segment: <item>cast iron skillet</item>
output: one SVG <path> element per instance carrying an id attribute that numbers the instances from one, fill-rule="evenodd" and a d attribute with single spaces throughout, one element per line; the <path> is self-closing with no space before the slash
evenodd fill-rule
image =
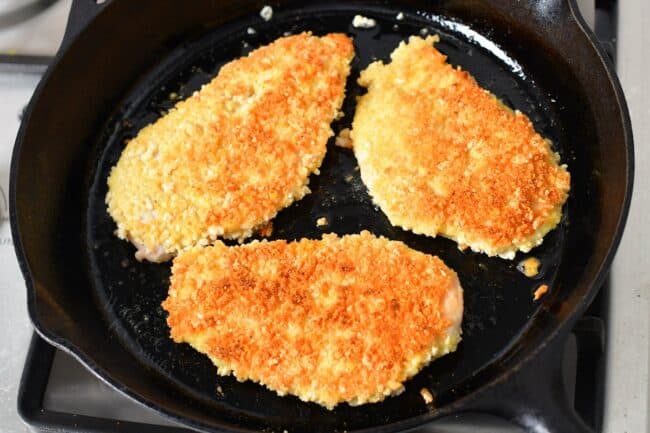
<path id="1" fill-rule="evenodd" d="M 201 431 L 385 431 L 403 430 L 455 412 L 475 409 L 503 416 L 533 431 L 589 432 L 567 401 L 560 375 L 559 353 L 568 331 L 593 298 L 602 282 L 620 238 L 628 208 L 632 182 L 632 134 L 624 99 L 611 67 L 569 0 L 522 1 L 504 0 L 271 2 L 276 14 L 267 23 L 257 15 L 265 1 L 212 1 L 114 0 L 100 6 L 89 0 L 75 0 L 64 45 L 38 89 L 24 117 L 13 156 L 11 176 L 11 222 L 18 258 L 27 283 L 29 312 L 36 328 L 48 341 L 68 351 L 108 383 L 134 399 L 187 426 Z M 561 223 L 532 254 L 544 263 L 538 280 L 524 278 L 510 261 L 459 251 L 451 241 L 417 236 L 392 227 L 380 211 L 374 208 L 358 175 L 351 151 L 330 146 L 320 176 L 311 178 L 312 194 L 284 211 L 275 220 L 274 238 L 320 237 L 313 221 L 324 214 L 331 222 L 327 230 L 343 234 L 368 229 L 439 256 L 458 272 L 465 290 L 464 339 L 457 352 L 433 363 L 408 383 L 404 393 L 385 402 L 353 408 L 343 404 L 332 412 L 289 396 L 282 398 L 258 385 L 219 377 L 207 358 L 182 345 L 172 344 L 159 303 L 166 295 L 170 266 L 134 262 L 132 246 L 113 237 L 114 224 L 104 210 L 105 179 L 127 140 L 173 105 L 171 93 L 187 96 L 217 72 L 220 65 L 284 34 L 303 30 L 348 32 L 354 36 L 357 54 L 349 84 L 345 118 L 334 125 L 337 131 L 349 124 L 360 88 L 354 83 L 359 71 L 375 58 L 385 59 L 401 39 L 421 31 L 441 34 L 439 48 L 513 108 L 523 111 L 552 142 L 572 174 L 572 190 Z M 357 12 L 377 19 L 378 28 L 355 30 L 349 24 Z M 536 304 L 531 294 L 542 282 L 551 286 L 551 292 Z M 437 397 L 434 405 L 425 406 L 418 391 L 425 386 Z"/>

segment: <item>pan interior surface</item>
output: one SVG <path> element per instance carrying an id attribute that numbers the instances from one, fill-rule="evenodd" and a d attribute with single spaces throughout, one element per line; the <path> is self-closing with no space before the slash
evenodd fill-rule
<path id="1" fill-rule="evenodd" d="M 582 201 L 590 189 L 587 163 L 578 163 L 582 147 L 574 145 L 569 132 L 574 129 L 562 115 L 562 107 L 572 103 L 568 95 L 554 94 L 538 84 L 537 76 L 485 37 L 449 19 L 403 10 L 355 6 L 354 10 L 334 3 L 323 8 L 277 10 L 268 23 L 253 16 L 221 27 L 177 47 L 137 81 L 105 125 L 96 142 L 97 153 L 89 195 L 85 226 L 90 280 L 106 320 L 126 348 L 141 363 L 171 381 L 187 395 L 214 409 L 215 418 L 223 410 L 258 419 L 278 428 L 291 419 L 294 431 L 352 430 L 393 423 L 434 410 L 423 402 L 419 390 L 426 387 L 435 397 L 438 408 L 462 396 L 472 378 L 513 349 L 545 304 L 551 301 L 561 287 L 555 283 L 568 271 L 561 263 L 575 241 L 587 248 L 588 237 L 573 240 L 569 225 L 575 211 L 581 214 L 594 205 Z M 166 298 L 171 265 L 136 262 L 133 246 L 114 237 L 115 224 L 107 213 L 104 199 L 107 191 L 106 180 L 112 166 L 117 162 L 126 142 L 143 127 L 157 119 L 175 104 L 177 95 L 184 99 L 212 78 L 222 65 L 284 35 L 309 30 L 318 35 L 341 31 L 354 37 L 356 52 L 343 109 L 345 117 L 333 124 L 334 134 L 351 124 L 356 97 L 365 91 L 356 84 L 360 71 L 377 58 L 388 62 L 390 52 L 411 35 L 440 34 L 438 49 L 448 56 L 448 61 L 470 72 L 479 83 L 511 107 L 529 116 L 538 132 L 550 139 L 573 175 L 572 193 L 559 226 L 547 235 L 541 246 L 510 261 L 458 249 L 454 241 L 420 236 L 392 226 L 380 210 L 374 206 L 361 180 L 352 150 L 335 147 L 331 141 L 319 175 L 310 177 L 311 194 L 284 210 L 274 219 L 272 239 L 318 238 L 324 233 L 350 234 L 364 230 L 404 242 L 417 250 L 437 255 L 459 274 L 466 298 L 462 341 L 457 351 L 432 363 L 406 384 L 406 391 L 383 402 L 354 408 L 344 404 L 331 411 L 314 404 L 305 403 L 292 396 L 280 397 L 260 385 L 219 376 L 208 358 L 184 344 L 173 344 L 160 303 Z M 517 261 L 532 255 L 542 263 L 538 277 L 528 279 L 516 269 Z M 357 13 L 376 19 L 376 27 L 356 30 L 351 23 Z M 533 302 L 532 294 L 541 283 L 548 284 L 552 291 L 542 302 Z M 330 225 L 317 228 L 316 220 L 324 215 Z"/>

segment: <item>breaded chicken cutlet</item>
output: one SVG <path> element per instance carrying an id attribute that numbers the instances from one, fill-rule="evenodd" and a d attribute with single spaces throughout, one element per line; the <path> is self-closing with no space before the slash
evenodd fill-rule
<path id="1" fill-rule="evenodd" d="M 211 247 L 191 249 L 174 258 L 169 296 L 162 305 L 169 314 L 167 321 L 174 341 L 187 343 L 208 356 L 217 367 L 220 375 L 234 374 L 238 380 L 251 380 L 263 384 L 280 395 L 291 394 L 331 409 L 342 401 L 357 405 L 378 401 L 402 391 L 404 382 L 432 360 L 456 349 L 459 340 L 463 306 L 462 290 L 457 275 L 438 258 L 411 249 L 404 244 L 364 232 L 348 236 L 324 235 L 322 240 L 255 242 L 230 248 L 219 242 Z"/>
<path id="2" fill-rule="evenodd" d="M 178 103 L 170 112 L 142 130 L 129 142 L 109 177 L 106 200 L 108 211 L 117 224 L 117 237 L 129 240 L 138 248 L 137 258 L 156 262 L 165 261 L 185 248 L 210 244 L 219 237 L 243 240 L 274 217 L 278 211 L 307 194 L 308 175 L 318 171 L 325 154 L 327 141 L 333 134 L 329 124 L 338 116 L 344 97 L 346 81 L 354 51 L 351 39 L 341 33 L 319 37 L 304 33 L 282 38 L 222 67 L 217 76 L 188 99 Z"/>
<path id="3" fill-rule="evenodd" d="M 444 236 L 456 241 L 460 247 L 512 259 L 518 250 L 525 252 L 540 244 L 544 236 L 558 224 L 570 187 L 570 176 L 565 165 L 559 165 L 559 156 L 551 150 L 550 142 L 537 133 L 526 116 L 505 106 L 492 94 L 480 87 L 468 73 L 447 63 L 446 57 L 432 46 L 438 36 L 425 38 L 411 37 L 408 43 L 401 43 L 391 56 L 391 63 L 374 62 L 362 72 L 358 83 L 369 90 L 358 101 L 351 134 L 353 148 L 360 167 L 361 177 L 373 199 L 393 224 L 420 234 Z"/>

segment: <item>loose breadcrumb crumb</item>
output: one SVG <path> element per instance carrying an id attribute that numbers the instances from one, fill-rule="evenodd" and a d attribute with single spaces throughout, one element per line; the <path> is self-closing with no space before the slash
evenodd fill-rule
<path id="1" fill-rule="evenodd" d="M 539 271 L 539 268 L 541 264 L 540 260 L 535 257 L 530 257 L 524 260 L 523 260 L 517 265 L 517 269 L 527 277 L 532 278 L 538 275 Z"/>
<path id="2" fill-rule="evenodd" d="M 273 235 L 273 223 L 270 221 L 260 226 L 258 230 L 258 234 L 263 237 L 267 238 Z"/>
<path id="3" fill-rule="evenodd" d="M 323 227 L 328 225 L 329 223 L 328 219 L 325 217 L 321 217 L 317 219 L 316 222 L 317 227 Z"/>
<path id="4" fill-rule="evenodd" d="M 420 393 L 426 405 L 427 404 L 431 404 L 434 400 L 433 396 L 430 391 L 426 388 L 422 388 L 420 391 Z"/>
<path id="5" fill-rule="evenodd" d="M 534 301 L 537 301 L 549 291 L 549 286 L 546 284 L 541 284 L 534 293 Z"/>
<path id="6" fill-rule="evenodd" d="M 376 26 L 376 20 L 360 15 L 355 15 L 353 19 L 352 24 L 354 28 L 360 28 L 367 29 L 372 28 Z"/>
<path id="7" fill-rule="evenodd" d="M 345 128 L 340 131 L 335 140 L 335 145 L 339 147 L 352 149 L 351 148 L 353 147 L 352 142 L 350 135 L 350 128 Z"/>
<path id="8" fill-rule="evenodd" d="M 269 21 L 272 19 L 273 15 L 273 10 L 271 6 L 267 5 L 265 5 L 260 11 L 260 17 L 265 21 Z"/>

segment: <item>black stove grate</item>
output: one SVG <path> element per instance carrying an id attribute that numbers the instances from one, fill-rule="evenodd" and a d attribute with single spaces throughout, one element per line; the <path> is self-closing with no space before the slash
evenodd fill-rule
<path id="1" fill-rule="evenodd" d="M 23 420 L 36 432 L 73 432 L 96 433 L 140 433 L 144 432 L 153 433 L 186 433 L 190 431 L 182 428 L 162 426 L 73 414 L 52 411 L 43 407 L 43 403 L 55 354 L 57 349 L 49 344 L 34 332 L 27 356 L 18 394 L 18 411 Z M 83 368 L 80 364 L 79 368 Z"/>

